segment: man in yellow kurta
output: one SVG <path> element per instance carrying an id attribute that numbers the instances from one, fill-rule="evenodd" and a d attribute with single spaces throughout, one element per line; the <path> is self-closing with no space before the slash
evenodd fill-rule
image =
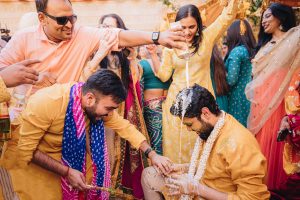
<path id="1" fill-rule="evenodd" d="M 270 195 L 264 182 L 266 170 L 266 160 L 260 151 L 258 144 L 253 135 L 236 120 L 230 115 L 220 111 L 212 94 L 206 88 L 196 85 L 191 88 L 185 89 L 178 94 L 175 102 L 171 108 L 171 113 L 176 116 L 181 116 L 184 108 L 186 108 L 183 123 L 188 127 L 186 129 L 195 131 L 198 135 L 201 146 L 194 152 L 190 163 L 184 164 L 174 164 L 170 180 L 166 179 L 161 176 L 151 167 L 145 169 L 142 176 L 142 183 L 146 199 L 156 200 L 161 199 L 161 195 L 157 191 L 174 196 L 188 195 L 193 198 L 198 199 L 222 199 L 226 200 L 241 199 L 245 200 L 250 199 L 268 199 Z"/>
<path id="2" fill-rule="evenodd" d="M 61 178 L 65 179 L 72 192 L 74 190 L 79 191 L 90 189 L 87 185 L 93 183 L 92 176 L 95 168 L 94 163 L 92 168 L 93 155 L 96 150 L 92 148 L 94 142 L 90 134 L 92 130 L 91 126 L 100 120 L 103 120 L 105 126 L 109 127 L 117 132 L 121 137 L 126 139 L 136 148 L 140 148 L 153 163 L 163 171 L 169 168 L 170 163 L 167 158 L 157 155 L 150 147 L 146 141 L 146 138 L 139 132 L 130 123 L 119 116 L 114 110 L 126 98 L 126 93 L 121 81 L 117 75 L 108 70 L 101 70 L 91 76 L 83 86 L 78 83 L 62 84 L 57 84 L 39 91 L 30 97 L 27 107 L 22 116 L 23 120 L 21 126 L 17 157 L 11 159 L 4 164 L 9 170 L 12 180 L 13 186 L 20 199 L 29 200 L 47 200 L 62 199 Z M 81 105 L 72 111 L 77 114 L 82 108 L 84 115 L 84 120 L 79 118 L 74 122 L 85 121 L 85 129 L 91 131 L 85 131 L 87 135 L 86 140 L 86 155 L 85 170 L 81 171 L 75 169 L 61 162 L 64 149 L 63 139 L 69 127 L 66 127 L 66 121 L 69 120 L 68 110 L 71 100 L 75 102 L 77 97 Z M 74 87 L 82 87 L 77 93 L 72 93 Z M 76 154 L 80 154 L 79 150 Z"/>

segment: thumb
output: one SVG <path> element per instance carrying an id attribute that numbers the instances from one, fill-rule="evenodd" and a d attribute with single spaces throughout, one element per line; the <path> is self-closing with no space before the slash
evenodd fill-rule
<path id="1" fill-rule="evenodd" d="M 18 64 L 25 65 L 23 66 L 28 66 L 34 64 L 42 62 L 41 61 L 37 59 L 27 59 L 22 61 L 17 63 Z"/>

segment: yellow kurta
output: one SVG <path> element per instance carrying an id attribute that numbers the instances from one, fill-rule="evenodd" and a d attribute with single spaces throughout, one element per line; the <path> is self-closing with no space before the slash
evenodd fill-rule
<path id="1" fill-rule="evenodd" d="M 285 172 L 289 175 L 297 173 L 300 173 L 300 151 L 295 148 L 293 144 L 287 140 L 285 142 L 283 154 L 283 167 Z M 300 94 L 299 96 L 297 89 L 296 91 L 297 86 L 297 82 L 300 81 L 300 69 L 298 69 L 295 73 L 292 79 L 291 83 L 289 87 L 289 91 L 287 93 L 285 97 L 285 109 L 287 114 L 299 115 L 300 113 Z"/>
<path id="2" fill-rule="evenodd" d="M 3 161 L 5 166 L 12 165 L 12 163 L 18 163 L 17 167 L 10 168 L 9 172 L 11 176 L 14 189 L 18 194 L 21 200 L 54 200 L 61 199 L 62 196 L 59 176 L 36 165 L 30 162 L 32 158 L 33 152 L 37 149 L 48 154 L 48 155 L 57 160 L 61 160 L 62 142 L 63 130 L 66 110 L 69 102 L 69 95 L 72 84 L 55 85 L 41 90 L 32 96 L 30 98 L 26 108 L 23 114 L 23 122 L 21 126 L 18 148 L 18 154 L 17 158 L 6 154 Z M 136 130 L 134 126 L 114 112 L 112 116 L 108 117 L 104 120 L 104 125 L 114 130 L 123 138 L 127 140 L 137 149 L 144 140 L 147 140 L 141 133 Z M 89 182 L 91 174 L 90 160 L 88 155 L 87 167 L 88 171 L 87 181 Z M 20 168 L 20 166 L 25 166 L 25 168 Z M 10 146 L 11 149 L 16 147 Z"/>
<path id="3" fill-rule="evenodd" d="M 207 163 L 205 174 L 202 180 L 202 183 L 209 187 L 213 188 L 219 191 L 229 193 L 228 200 L 233 200 L 238 199 L 245 200 L 249 199 L 253 200 L 255 199 L 260 200 L 269 199 L 269 193 L 265 184 L 265 179 L 267 167 L 267 162 L 261 151 L 256 139 L 251 132 L 250 132 L 235 119 L 231 115 L 226 114 L 225 124 L 221 131 L 219 136 L 216 141 Z"/>
<path id="4" fill-rule="evenodd" d="M 228 194 L 228 200 L 262 200 L 269 199 L 270 195 L 265 184 L 265 178 L 267 167 L 267 163 L 254 136 L 249 131 L 230 115 L 226 113 L 225 123 L 219 134 L 208 159 L 205 172 L 201 182 L 205 185 L 218 191 Z M 190 132 L 189 134 L 195 134 Z"/>
<path id="5" fill-rule="evenodd" d="M 9 93 L 5 84 L 2 78 L 1 77 L 0 75 L 0 103 L 4 102 L 8 102 L 10 99 L 10 93 Z"/>
<path id="6" fill-rule="evenodd" d="M 165 48 L 163 52 L 163 59 L 162 64 L 156 76 L 164 82 L 168 80 L 172 76 L 173 80 L 168 92 L 166 100 L 163 104 L 163 153 L 173 161 L 179 163 L 188 163 L 191 156 L 191 150 L 196 140 L 196 134 L 190 134 L 184 126 L 182 132 L 180 139 L 180 119 L 171 115 L 170 108 L 177 95 L 182 89 L 186 87 L 185 69 L 186 63 L 184 59 L 179 59 L 173 50 Z M 216 21 L 203 31 L 203 39 L 200 45 L 198 52 L 189 59 L 189 83 L 191 87 L 196 83 L 208 89 L 213 95 L 214 93 L 210 76 L 210 60 L 213 47 L 217 40 L 226 30 L 228 26 L 232 23 L 235 18 L 237 10 L 237 0 L 232 0 L 228 6 L 223 10 L 222 15 L 219 16 Z M 179 156 L 180 148 L 180 141 L 182 146 L 181 153 L 182 151 L 182 157 Z"/>

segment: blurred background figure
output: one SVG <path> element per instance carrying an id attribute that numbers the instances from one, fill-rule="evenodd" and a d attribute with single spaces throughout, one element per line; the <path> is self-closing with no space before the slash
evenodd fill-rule
<path id="1" fill-rule="evenodd" d="M 226 71 L 223 59 L 222 58 L 221 52 L 219 50 L 217 45 L 214 45 L 214 47 L 212 53 L 210 67 L 210 74 L 215 95 L 217 104 L 221 110 L 223 110 L 228 113 L 228 98 L 227 96 L 230 88 L 226 80 Z"/>

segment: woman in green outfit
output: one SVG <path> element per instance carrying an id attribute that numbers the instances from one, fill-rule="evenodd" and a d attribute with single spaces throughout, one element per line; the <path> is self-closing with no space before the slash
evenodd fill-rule
<path id="1" fill-rule="evenodd" d="M 247 84 L 251 81 L 252 67 L 251 60 L 255 53 L 255 49 L 256 43 L 250 24 L 245 20 L 237 20 L 227 29 L 227 35 L 226 39 L 228 46 L 228 53 L 225 59 L 225 64 L 227 71 L 227 82 L 230 87 L 230 91 L 228 95 L 228 113 L 232 115 L 242 124 L 247 128 L 247 119 L 249 114 L 250 108 L 250 103 L 247 99 L 245 93 L 245 88 Z"/>

